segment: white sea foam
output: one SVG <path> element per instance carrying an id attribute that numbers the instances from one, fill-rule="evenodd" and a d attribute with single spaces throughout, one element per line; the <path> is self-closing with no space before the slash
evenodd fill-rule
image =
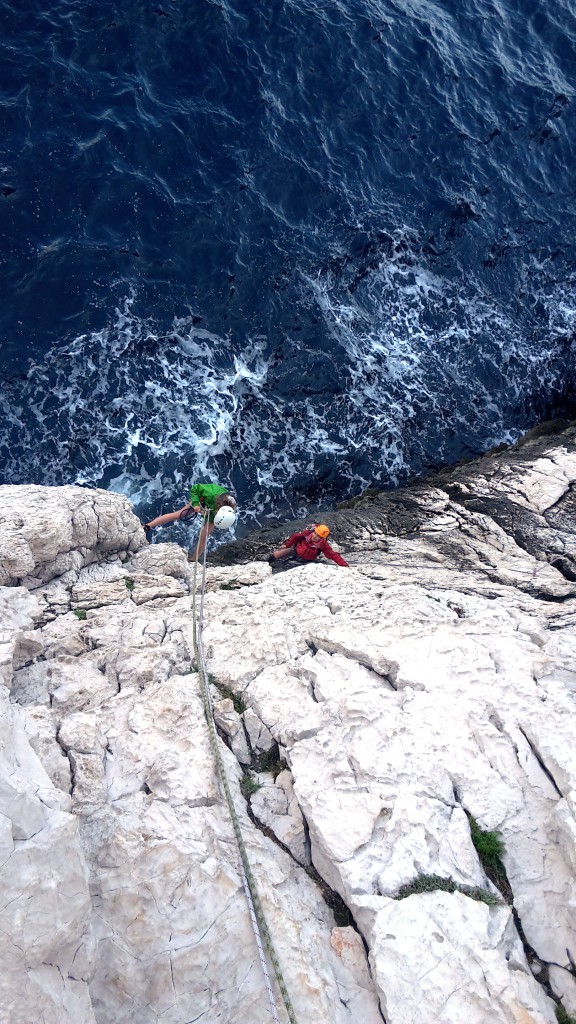
<path id="1" fill-rule="evenodd" d="M 455 283 L 442 280 L 412 259 L 385 256 L 352 286 L 344 274 L 330 271 L 302 278 L 302 299 L 320 318 L 330 343 L 324 354 L 342 386 L 304 394 L 282 391 L 284 368 L 318 354 L 287 338 L 282 362 L 274 361 L 264 336 L 246 337 L 241 345 L 197 325 L 192 317 L 180 317 L 162 337 L 135 315 L 129 299 L 104 330 L 75 338 L 66 348 L 54 348 L 41 364 L 33 365 L 18 391 L 7 382 L 0 390 L 3 425 L 0 451 L 7 481 L 96 484 L 124 493 L 146 514 L 172 509 L 185 501 L 192 479 L 219 480 L 241 496 L 244 531 L 265 515 L 302 515 L 323 504 L 356 493 L 372 482 L 391 485 L 457 457 L 518 436 L 524 408 L 536 390 L 557 385 L 566 348 L 576 320 L 576 308 L 568 289 L 556 288 L 534 298 L 546 309 L 549 326 L 547 337 L 531 338 L 524 321 L 516 321 L 473 281 Z"/>

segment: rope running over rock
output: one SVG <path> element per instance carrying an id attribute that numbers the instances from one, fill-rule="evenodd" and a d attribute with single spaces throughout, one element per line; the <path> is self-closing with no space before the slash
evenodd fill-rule
<path id="1" fill-rule="evenodd" d="M 204 708 L 219 779 L 229 811 L 240 855 L 240 872 L 248 904 L 252 926 L 263 972 L 272 1017 L 275 1024 L 281 1024 L 277 1009 L 266 958 L 265 949 L 273 969 L 290 1024 L 297 1024 L 296 1019 L 258 894 L 254 877 L 250 866 L 238 816 L 234 804 L 223 760 L 220 752 L 211 699 L 202 635 L 206 574 L 206 553 L 207 545 L 205 541 L 203 556 L 200 607 L 198 616 L 196 606 L 198 560 L 195 561 L 192 594 L 193 628 L 193 640 L 198 672 L 201 680 Z M 203 526 L 208 520 L 208 511 L 203 516 Z"/>

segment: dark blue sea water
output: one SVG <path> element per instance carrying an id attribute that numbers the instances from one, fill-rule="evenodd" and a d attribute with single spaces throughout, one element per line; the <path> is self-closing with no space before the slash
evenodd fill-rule
<path id="1" fill-rule="evenodd" d="M 193 479 L 214 479 L 234 487 L 243 506 L 243 531 L 265 517 L 308 512 L 375 484 L 390 486 L 513 437 L 539 419 L 573 411 L 576 362 L 575 146 L 576 14 L 572 0 L 157 0 L 0 1 L 0 270 L 0 471 L 3 482 L 85 483 L 124 492 L 143 516 L 178 506 Z"/>

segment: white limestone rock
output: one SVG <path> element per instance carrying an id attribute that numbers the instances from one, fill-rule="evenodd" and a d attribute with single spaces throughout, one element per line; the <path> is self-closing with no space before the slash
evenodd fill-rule
<path id="1" fill-rule="evenodd" d="M 59 717 L 85 709 L 99 706 L 111 694 L 117 692 L 117 688 L 92 664 L 86 662 L 81 665 L 70 664 L 58 662 L 49 662 L 46 667 L 48 682 L 48 692 L 51 698 L 52 705 Z"/>
<path id="2" fill-rule="evenodd" d="M 486 477 L 479 474 L 474 483 L 474 493 L 493 495 L 505 494 L 520 505 L 541 514 L 556 504 L 576 480 L 576 461 L 574 454 L 561 447 L 556 447 L 546 456 L 538 457 L 523 466 L 520 471 L 517 465 L 503 465 L 499 473 L 494 477 Z"/>
<path id="3" fill-rule="evenodd" d="M 568 1014 L 573 1015 L 576 1013 L 576 981 L 573 973 L 552 964 L 549 968 L 549 980 L 552 990 L 555 995 L 561 1002 Z"/>
<path id="4" fill-rule="evenodd" d="M 244 587 L 257 585 L 270 577 L 272 572 L 270 565 L 266 562 L 252 562 L 247 564 L 228 567 L 207 567 L 206 576 L 206 591 L 242 589 Z M 190 578 L 193 574 L 193 570 L 189 565 L 188 569 Z"/>
<path id="5" fill-rule="evenodd" d="M 73 609 L 94 609 L 131 601 L 138 605 L 162 598 L 184 596 L 187 592 L 187 585 L 173 575 L 151 574 L 139 571 L 129 575 L 124 572 L 122 576 L 110 582 L 76 583 L 71 589 L 71 605 Z"/>
<path id="6" fill-rule="evenodd" d="M 27 631 L 32 627 L 34 618 L 37 614 L 38 608 L 38 603 L 35 597 L 29 593 L 25 587 L 2 587 L 0 589 L 0 641 L 5 642 L 9 639 L 13 638 L 13 634 L 21 630 Z"/>
<path id="7" fill-rule="evenodd" d="M 473 846 L 464 809 L 474 814 L 484 828 L 501 829 L 506 847 L 506 865 L 527 938 L 541 957 L 566 966 L 573 928 L 572 859 L 558 846 L 556 816 L 562 794 L 551 783 L 525 737 L 540 735 L 544 721 L 551 737 L 562 735 L 570 716 L 567 692 L 551 681 L 544 696 L 534 681 L 542 671 L 543 620 L 539 603 L 524 596 L 519 607 L 513 593 L 502 594 L 499 604 L 455 590 L 454 569 L 436 592 L 398 584 L 389 572 L 385 587 L 349 572 L 339 598 L 340 577 L 316 565 L 272 579 L 265 609 L 258 592 L 242 594 L 244 621 L 250 623 L 251 646 L 248 658 L 232 672 L 240 596 L 231 594 L 226 615 L 210 614 L 212 595 L 208 596 L 206 636 L 212 671 L 226 673 L 287 752 L 298 799 L 309 825 L 313 864 L 355 912 L 365 893 L 391 894 L 420 874 L 438 874 L 466 885 L 488 885 Z M 540 740 L 551 771 L 575 777 L 572 762 Z M 283 623 L 293 654 L 288 662 L 269 625 L 270 607 Z M 543 695 L 548 706 L 545 719 L 541 712 Z"/>
<path id="8" fill-rule="evenodd" d="M 43 628 L 38 631 L 43 642 L 45 655 L 47 659 L 59 657 L 67 658 L 74 658 L 84 654 L 93 647 L 88 623 L 72 614 L 63 613 L 42 624 Z M 87 617 L 91 620 L 93 614 L 89 612 Z"/>
<path id="9" fill-rule="evenodd" d="M 189 665 L 181 627 L 190 621 L 189 599 L 176 601 L 160 616 L 145 607 L 116 605 L 90 612 L 84 622 L 69 614 L 42 627 L 45 661 L 20 671 L 40 670 L 55 693 L 75 678 L 79 686 L 67 699 L 42 705 L 38 713 L 44 729 L 41 755 L 48 761 L 49 716 L 54 719 L 54 745 L 69 759 L 72 805 L 82 825 L 83 841 L 90 862 L 93 913 L 91 923 L 96 965 L 89 992 L 99 1021 L 115 1024 L 129 1020 L 178 1023 L 199 1013 L 199 1007 L 228 1021 L 259 1022 L 267 1012 L 265 991 L 259 971 L 233 844 L 231 826 L 221 803 L 196 674 L 175 675 L 176 658 Z M 340 992 L 364 1007 L 368 1024 L 379 1021 L 378 1002 L 365 965 L 359 977 L 345 973 L 329 939 L 334 921 L 317 890 L 295 863 L 255 829 L 247 817 L 244 801 L 238 791 L 238 762 L 224 746 L 222 756 L 226 759 L 256 876 L 262 888 L 269 919 L 299 1014 L 310 1012 L 323 1024 L 355 1024 L 355 1016 L 340 1000 Z M 161 656 L 164 648 L 171 652 L 165 677 L 149 678 L 146 658 Z M 119 678 L 119 664 L 126 671 L 120 690 L 109 681 Z M 83 681 L 92 683 L 92 696 L 84 700 Z M 292 909 L 286 919 L 286 892 Z"/>
<path id="10" fill-rule="evenodd" d="M 150 601 L 169 597 L 176 598 L 184 596 L 187 592 L 187 587 L 185 583 L 174 575 L 152 575 L 148 573 L 138 572 L 127 579 L 127 584 L 130 589 L 130 595 L 135 604 L 139 605 Z"/>
<path id="11" fill-rule="evenodd" d="M 100 582 L 78 583 L 71 587 L 71 607 L 81 609 L 97 608 L 125 602 L 130 600 L 130 593 L 124 579 L 119 579 L 111 582 Z"/>
<path id="12" fill-rule="evenodd" d="M 5 485 L 0 488 L 0 585 L 11 585 L 23 582 L 32 589 L 72 570 L 76 575 L 86 563 L 97 561 L 113 552 L 135 551 L 145 543 L 144 532 L 125 497 L 101 490 L 92 490 L 75 486 L 54 487 Z"/>
<path id="13" fill-rule="evenodd" d="M 248 708 L 243 714 L 244 725 L 247 731 L 251 749 L 258 753 L 266 753 L 271 750 L 275 742 L 270 730 L 265 726 L 255 713 L 252 708 Z"/>
<path id="14" fill-rule="evenodd" d="M 258 674 L 249 689 L 249 701 L 258 717 L 265 721 L 272 734 L 279 744 L 291 746 L 295 740 L 313 736 L 326 722 L 326 716 L 322 706 L 314 701 L 305 682 L 288 665 L 285 669 L 278 667 L 265 669 Z"/>
<path id="15" fill-rule="evenodd" d="M 71 977 L 65 978 L 60 967 L 42 963 L 39 967 L 27 968 L 23 985 L 24 996 L 20 992 L 16 998 L 2 1001 L 4 1012 L 10 1016 L 6 1018 L 12 1024 L 30 1024 L 30 1020 L 41 1020 L 43 1024 L 97 1024 L 92 1005 L 88 986 L 86 982 Z M 2 993 L 2 985 L 0 981 L 0 997 Z"/>
<path id="16" fill-rule="evenodd" d="M 82 786 L 77 811 L 85 818 L 84 836 L 90 855 L 97 913 L 93 919 L 98 965 L 90 990 L 102 1017 L 112 1023 L 125 1019 L 127 1000 L 139 1021 L 181 1021 L 203 1009 L 232 1021 L 259 1021 L 267 1011 L 263 983 L 254 963 L 255 952 L 231 839 L 231 827 L 221 804 L 196 675 L 188 675 L 138 690 L 127 688 L 99 707 L 97 732 L 88 728 L 89 713 L 73 714 L 60 732 L 60 741 L 87 749 L 87 755 L 71 753 L 76 763 L 74 794 Z M 255 871 L 265 891 L 269 917 L 290 984 L 297 998 L 306 977 L 305 1003 L 320 1021 L 353 1024 L 343 1006 L 332 1019 L 330 1006 L 338 997 L 336 956 L 317 936 L 320 919 L 328 935 L 331 915 L 307 879 L 293 880 L 295 869 L 289 859 L 279 866 L 280 852 L 252 828 L 237 789 L 239 770 L 233 755 L 223 748 Z M 90 762 L 103 746 L 100 735 L 105 736 L 104 792 Z M 374 990 L 361 988 L 362 997 L 374 1010 L 367 1020 L 378 1020 Z M 283 912 L 284 893 L 287 885 L 296 904 L 287 923 Z M 115 967 L 112 983 L 109 965 L 112 958 Z"/>
<path id="17" fill-rule="evenodd" d="M 6 687 L 10 686 L 13 675 L 13 659 L 14 649 L 12 641 L 3 643 L 0 640 L 0 684 Z"/>
<path id="18" fill-rule="evenodd" d="M 511 923 L 510 910 L 505 907 L 489 907 L 458 893 L 437 892 L 412 896 L 400 901 L 367 896 L 358 900 L 358 920 L 371 948 L 371 961 L 385 1019 L 398 1024 L 409 1024 L 414 1021 L 433 1021 L 438 1024 L 487 1024 L 555 1024 L 554 1006 L 532 976 L 521 944 Z"/>
<path id="19" fill-rule="evenodd" d="M 40 620 L 42 624 L 53 621 L 56 616 L 66 614 L 70 609 L 70 594 L 71 588 L 66 586 L 61 580 L 50 580 L 50 582 L 37 588 L 34 593 L 40 607 Z"/>
<path id="20" fill-rule="evenodd" d="M 311 862 L 309 847 L 307 840 L 303 818 L 295 796 L 290 771 L 284 770 L 274 780 L 270 774 L 259 773 L 258 778 L 261 788 L 250 796 L 250 805 L 255 818 L 263 825 L 272 830 L 276 837 L 290 852 L 296 861 L 304 866 L 309 866 Z"/>
<path id="21" fill-rule="evenodd" d="M 33 622 L 40 612 L 37 600 L 23 587 L 11 588 L 0 586 L 0 684 L 10 688 L 14 670 L 39 653 L 44 645 L 32 633 Z"/>
<path id="22" fill-rule="evenodd" d="M 107 745 L 107 741 L 99 723 L 89 711 L 85 711 L 70 714 L 63 720 L 58 729 L 58 741 L 63 751 L 73 750 L 77 753 L 103 755 Z"/>
<path id="23" fill-rule="evenodd" d="M 73 613 L 46 624 L 42 631 L 47 667 L 51 662 L 69 664 L 71 659 L 83 671 L 86 665 L 89 672 L 98 671 L 113 690 L 133 686 L 141 688 L 149 682 L 168 678 L 173 672 L 189 671 L 190 661 L 187 647 L 184 643 L 179 622 L 172 621 L 165 610 L 147 605 L 137 606 L 131 601 L 87 611 L 85 620 L 79 621 Z M 189 618 L 189 600 L 185 600 L 183 611 Z M 32 676 L 37 666 L 32 666 L 27 675 Z"/>
<path id="24" fill-rule="evenodd" d="M 382 1018 L 371 997 L 372 980 L 366 959 L 361 937 L 351 926 L 333 928 L 330 941 L 338 959 L 337 978 L 340 999 L 348 1006 L 355 1021 L 370 1024 L 374 1021 L 380 1024 Z"/>
<path id="25" fill-rule="evenodd" d="M 33 705 L 27 708 L 27 712 L 23 719 L 23 725 L 30 744 L 56 789 L 68 795 L 72 789 L 71 770 L 70 762 L 58 736 L 58 722 L 48 705 L 40 706 Z M 70 810 L 71 802 L 69 801 L 64 809 Z"/>
<path id="26" fill-rule="evenodd" d="M 145 547 L 132 556 L 126 566 L 126 571 L 131 575 L 135 573 L 142 573 L 152 576 L 169 576 L 181 579 L 187 578 L 190 568 L 186 552 L 179 545 L 172 543 L 159 543 Z"/>
<path id="27" fill-rule="evenodd" d="M 242 716 L 235 710 L 232 699 L 227 698 L 214 704 L 214 718 L 217 726 L 230 740 L 231 749 L 241 764 L 247 765 L 251 763 L 251 755 L 243 725 Z"/>
<path id="28" fill-rule="evenodd" d="M 96 563 L 91 563 L 80 569 L 77 576 L 76 583 L 81 584 L 114 582 L 125 578 L 127 574 L 126 564 L 129 557 L 124 551 L 117 555 L 109 556 Z"/>
<path id="29" fill-rule="evenodd" d="M 43 661 L 27 666 L 12 673 L 12 684 L 10 695 L 14 701 L 24 706 L 49 705 L 51 697 L 49 687 L 49 679 L 46 666 Z"/>
<path id="30" fill-rule="evenodd" d="M 90 904 L 87 867 L 79 842 L 77 820 L 66 811 L 70 804 L 69 796 L 55 788 L 29 742 L 26 728 L 29 724 L 24 710 L 10 704 L 7 689 L 0 690 L 0 861 L 2 865 L 2 882 L 0 902 L 0 1003 L 4 1020 L 21 1024 L 38 1019 L 55 1022 L 95 1024 L 87 983 L 92 965 L 91 946 L 86 934 Z M 73 964 L 80 945 L 84 951 L 76 969 Z"/>

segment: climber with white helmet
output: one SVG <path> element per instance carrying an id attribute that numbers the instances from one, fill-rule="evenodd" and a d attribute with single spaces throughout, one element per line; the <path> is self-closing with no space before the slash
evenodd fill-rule
<path id="1" fill-rule="evenodd" d="M 237 514 L 237 505 L 236 500 L 225 487 L 215 484 L 196 483 L 190 487 L 189 496 L 189 501 L 183 508 L 171 513 L 167 513 L 159 516 L 145 524 L 144 528 L 147 535 L 151 529 L 177 521 L 185 521 L 200 513 L 204 514 L 204 521 L 193 560 L 198 560 L 199 556 L 203 552 L 208 538 L 213 531 L 214 527 L 221 529 L 230 529 L 235 525 Z"/>
<path id="2" fill-rule="evenodd" d="M 268 562 L 272 564 L 276 560 L 292 557 L 302 562 L 310 562 L 315 560 L 319 554 L 324 554 L 327 558 L 344 567 L 349 567 L 343 557 L 328 544 L 327 539 L 330 532 L 329 527 L 324 524 L 318 524 L 303 531 L 293 534 L 288 540 L 284 541 L 281 547 L 268 556 Z"/>

